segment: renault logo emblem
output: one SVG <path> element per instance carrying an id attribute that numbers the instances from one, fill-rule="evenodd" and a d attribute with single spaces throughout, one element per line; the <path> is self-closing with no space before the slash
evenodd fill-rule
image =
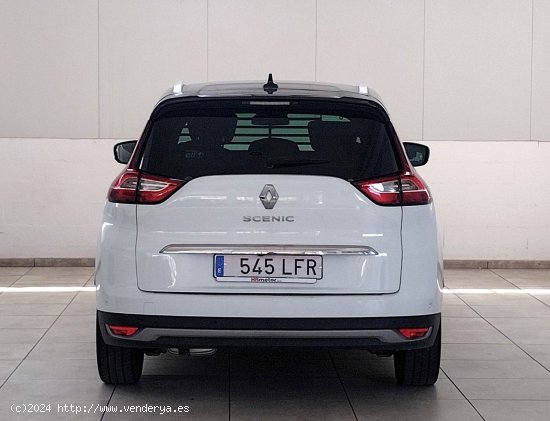
<path id="1" fill-rule="evenodd" d="M 265 209 L 272 209 L 277 202 L 279 197 L 277 192 L 275 188 L 272 184 L 266 184 L 263 188 L 261 192 L 259 197 Z"/>

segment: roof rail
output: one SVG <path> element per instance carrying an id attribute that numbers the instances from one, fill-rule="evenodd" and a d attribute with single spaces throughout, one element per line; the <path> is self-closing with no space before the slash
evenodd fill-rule
<path id="1" fill-rule="evenodd" d="M 172 93 L 177 95 L 182 93 L 183 87 L 186 85 L 182 82 L 184 81 L 179 81 L 175 83 L 172 90 Z"/>
<path id="2" fill-rule="evenodd" d="M 367 85 L 359 85 L 358 87 L 358 91 L 360 94 L 369 95 L 369 90 Z"/>

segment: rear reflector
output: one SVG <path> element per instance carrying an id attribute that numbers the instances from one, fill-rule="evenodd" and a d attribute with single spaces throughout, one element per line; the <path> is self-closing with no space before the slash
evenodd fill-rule
<path id="1" fill-rule="evenodd" d="M 429 204 L 431 201 L 431 196 L 429 191 L 422 179 L 418 175 L 410 173 L 406 173 L 399 176 L 382 178 L 357 182 L 355 186 L 376 204 L 386 206 L 404 206 Z"/>
<path id="2" fill-rule="evenodd" d="M 140 171 L 132 169 L 127 169 L 120 174 L 113 182 L 109 191 L 108 200 L 115 203 L 146 204 L 155 204 L 164 201 L 180 187 L 184 184 L 182 181 L 165 177 L 140 173 Z"/>
<path id="3" fill-rule="evenodd" d="M 399 329 L 399 331 L 405 338 L 410 339 L 414 339 L 421 338 L 425 336 L 429 329 L 430 328 L 401 328 L 403 329 Z"/>
<path id="4" fill-rule="evenodd" d="M 125 336 L 130 336 L 134 334 L 138 329 L 137 327 L 123 326 L 111 325 L 107 324 L 107 326 L 114 335 Z"/>

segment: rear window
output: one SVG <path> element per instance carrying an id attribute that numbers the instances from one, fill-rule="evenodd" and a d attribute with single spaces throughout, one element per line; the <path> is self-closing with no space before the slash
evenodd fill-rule
<path id="1" fill-rule="evenodd" d="M 379 112 L 372 107 L 338 102 L 306 101 L 204 100 L 172 104 L 155 113 L 149 130 L 140 168 L 146 172 L 184 180 L 207 175 L 242 174 L 297 174 L 333 176 L 350 180 L 358 180 L 396 173 L 398 169 L 387 126 Z"/>

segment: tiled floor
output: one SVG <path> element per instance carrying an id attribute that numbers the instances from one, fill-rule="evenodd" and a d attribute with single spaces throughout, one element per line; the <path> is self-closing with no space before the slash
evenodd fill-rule
<path id="1" fill-rule="evenodd" d="M 440 379 L 433 388 L 396 387 L 391 358 L 381 358 L 362 351 L 342 350 L 329 352 L 316 350 L 263 352 L 246 350 L 219 353 L 210 357 L 196 358 L 173 356 L 147 357 L 142 380 L 134 386 L 114 387 L 102 384 L 96 373 L 94 339 L 94 289 L 66 291 L 72 287 L 92 287 L 92 268 L 0 268 L 0 419 L 58 420 L 91 419 L 115 420 L 136 419 L 245 419 L 424 420 L 550 420 L 550 270 L 450 270 L 446 272 L 447 290 L 444 296 L 442 369 Z M 188 413 L 166 413 L 167 409 L 175 410 L 188 405 Z M 118 413 L 105 413 L 97 405 L 109 405 Z M 144 404 L 157 405 L 154 413 L 145 413 Z M 40 413 L 13 413 L 30 409 L 47 411 Z M 130 405 L 141 406 L 132 413 L 124 413 Z M 23 292 L 13 292 L 20 287 L 28 288 Z"/>

